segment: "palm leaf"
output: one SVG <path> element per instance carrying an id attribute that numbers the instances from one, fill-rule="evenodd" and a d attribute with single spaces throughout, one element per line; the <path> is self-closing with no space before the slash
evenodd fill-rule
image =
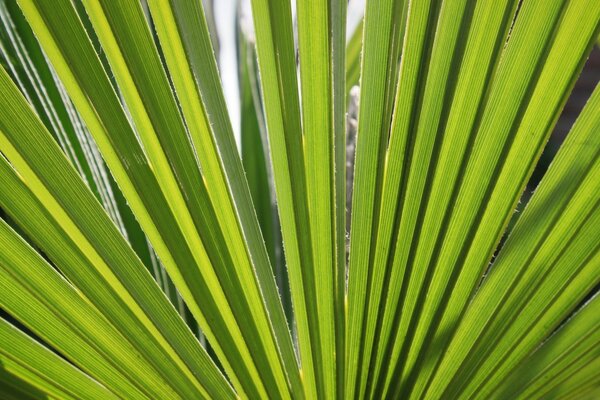
<path id="1" fill-rule="evenodd" d="M 4 320 L 0 320 L 0 331 L 2 347 L 2 353 L 0 357 L 3 373 L 13 375 L 13 380 L 7 384 L 19 384 L 14 380 L 14 376 L 18 376 L 32 386 L 23 385 L 22 389 L 26 389 L 24 394 L 22 390 L 18 395 L 20 399 L 29 395 L 36 397 L 41 394 L 46 394 L 56 397 L 72 399 L 82 398 L 97 399 L 116 399 L 117 397 L 101 385 L 64 360 L 59 357 Z"/>
<path id="2" fill-rule="evenodd" d="M 593 0 L 428 0 L 366 0 L 364 17 L 346 43 L 347 1 L 331 0 L 288 1 L 250 0 L 253 26 L 247 20 L 236 36 L 241 105 L 241 140 L 236 140 L 226 103 L 217 61 L 222 26 L 210 0 L 2 0 L 0 7 L 0 307 L 7 313 L 0 322 L 0 392 L 3 398 L 306 398 L 310 399 L 375 398 L 594 398 L 598 393 L 600 246 L 600 85 L 594 91 L 533 194 L 523 194 L 585 61 L 597 42 L 600 26 L 600 3 Z M 357 113 L 357 123 L 346 124 L 346 110 Z"/>

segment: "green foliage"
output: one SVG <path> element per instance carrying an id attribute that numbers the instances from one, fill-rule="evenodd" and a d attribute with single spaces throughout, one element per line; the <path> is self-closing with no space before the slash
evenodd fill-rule
<path id="1" fill-rule="evenodd" d="M 210 1 L 181 0 L 0 0 L 0 210 L 7 214 L 0 221 L 0 389 L 1 398 L 252 399 L 422 399 L 593 398 L 600 391 L 600 299 L 594 294 L 600 281 L 600 89 L 598 85 L 519 218 L 512 215 L 600 30 L 600 2 L 593 0 L 367 0 L 364 18 L 346 42 L 346 0 L 304 0 L 292 1 L 251 0 L 254 30 L 245 25 L 236 29 L 241 107 L 241 145 L 238 151 L 222 88 L 214 47 L 219 46 Z M 353 86 L 360 86 L 355 158 L 348 159 L 346 110 Z M 346 226 L 348 193 L 352 198 L 349 232 Z M 347 180 L 347 163 L 354 167 L 353 179 Z"/>

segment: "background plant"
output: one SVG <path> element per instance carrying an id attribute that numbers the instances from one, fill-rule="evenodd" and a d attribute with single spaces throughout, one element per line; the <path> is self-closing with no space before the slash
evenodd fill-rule
<path id="1" fill-rule="evenodd" d="M 254 31 L 245 26 L 238 33 L 241 128 L 240 147 L 236 145 L 213 50 L 219 44 L 210 12 L 199 0 L 5 0 L 1 1 L 0 154 L 0 305 L 5 313 L 0 323 L 0 391 L 5 398 L 358 398 L 594 398 L 600 391 L 600 301 L 593 295 L 600 278 L 600 89 L 596 88 L 522 213 L 512 215 L 600 29 L 600 3 L 594 0 L 366 1 L 364 19 L 346 43 L 346 2 L 342 0 L 298 0 L 294 6 L 288 1 L 251 0 Z"/>

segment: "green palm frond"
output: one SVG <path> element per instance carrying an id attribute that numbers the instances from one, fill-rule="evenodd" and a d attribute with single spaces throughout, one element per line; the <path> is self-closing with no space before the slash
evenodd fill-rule
<path id="1" fill-rule="evenodd" d="M 600 32 L 600 3 L 595 0 L 367 0 L 359 26 L 346 36 L 347 0 L 251 0 L 238 6 L 237 77 L 223 76 L 216 59 L 223 44 L 212 0 L 0 0 L 0 398 L 248 399 L 592 399 L 600 393 L 600 302 L 597 296 L 600 273 L 600 75 L 592 76 L 594 90 L 532 195 L 525 189 Z M 221 81 L 238 79 L 241 128 L 233 127 Z"/>

